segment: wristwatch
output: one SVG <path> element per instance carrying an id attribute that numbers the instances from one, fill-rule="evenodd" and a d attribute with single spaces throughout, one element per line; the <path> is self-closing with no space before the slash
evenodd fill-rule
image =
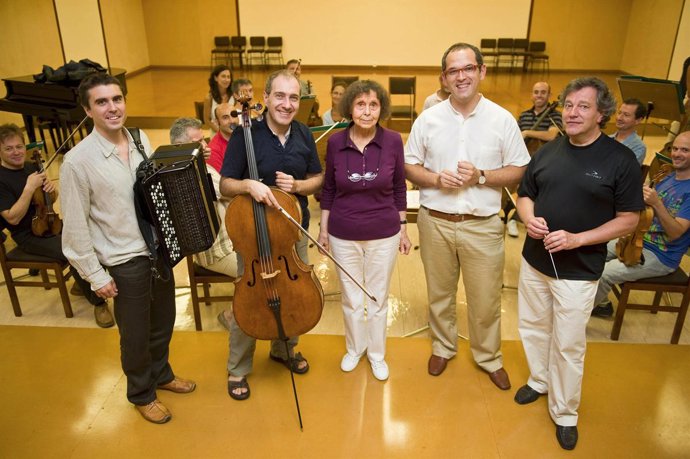
<path id="1" fill-rule="evenodd" d="M 480 185 L 484 185 L 486 182 L 486 178 L 483 170 L 479 170 L 480 174 L 480 176 L 478 180 L 478 184 Z"/>

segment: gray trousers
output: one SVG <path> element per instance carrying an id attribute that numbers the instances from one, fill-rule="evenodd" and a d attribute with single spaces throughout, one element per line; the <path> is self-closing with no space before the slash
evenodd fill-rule
<path id="1" fill-rule="evenodd" d="M 617 259 L 615 247 L 616 245 L 616 239 L 607 243 L 607 261 L 603 272 L 598 284 L 594 305 L 599 305 L 606 301 L 613 285 L 645 278 L 663 276 L 674 272 L 676 268 L 671 268 L 661 263 L 654 253 L 644 247 L 642 253 L 644 259 L 644 263 L 629 267 L 625 265 Z"/>
<path id="2" fill-rule="evenodd" d="M 238 325 L 233 314 L 229 324 L 230 328 L 229 339 L 229 356 L 227 364 L 227 369 L 229 374 L 236 377 L 241 377 L 250 373 L 253 367 L 253 359 L 256 346 L 256 339 L 245 334 Z M 271 340 L 271 354 L 282 359 L 287 359 L 285 342 L 280 340 Z M 298 255 L 304 263 L 308 263 L 308 238 L 302 237 L 295 246 Z M 294 354 L 293 348 L 298 344 L 298 337 L 290 337 L 287 342 L 290 354 Z M 238 273 L 242 276 L 244 265 L 242 258 L 238 254 Z"/>

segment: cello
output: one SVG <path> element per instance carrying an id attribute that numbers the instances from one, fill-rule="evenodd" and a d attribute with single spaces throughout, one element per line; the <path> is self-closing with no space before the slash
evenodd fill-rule
<path id="1" fill-rule="evenodd" d="M 54 211 L 53 206 L 55 198 L 55 193 L 45 192 L 42 186 L 34 191 L 32 201 L 35 207 L 35 214 L 32 219 L 31 226 L 32 232 L 35 236 L 42 237 L 49 237 L 59 235 L 61 232 L 63 224 L 58 214 Z M 40 144 L 32 153 L 32 159 L 36 164 L 38 173 L 45 173 L 45 168 L 41 156 Z"/>
<path id="2" fill-rule="evenodd" d="M 323 308 L 324 298 L 320 283 L 311 268 L 299 259 L 294 247 L 299 238 L 299 231 L 283 218 L 278 210 L 257 202 L 249 195 L 237 195 L 229 204 L 226 214 L 226 227 L 229 236 L 244 261 L 244 273 L 236 283 L 234 303 L 233 307 L 236 321 L 244 332 L 257 339 L 281 339 L 306 333 L 318 323 Z M 242 121 L 250 179 L 260 181 L 252 139 L 249 99 L 244 97 L 239 100 L 242 104 Z M 276 188 L 271 189 L 281 207 L 296 219 L 301 219 L 301 209 L 295 196 Z"/>
<path id="3" fill-rule="evenodd" d="M 649 206 L 645 206 L 644 210 L 640 211 L 640 216 L 638 224 L 635 230 L 631 233 L 618 239 L 616 243 L 616 253 L 618 260 L 622 262 L 626 267 L 634 266 L 642 262 L 642 253 L 645 233 L 649 230 L 654 218 L 654 210 Z M 654 188 L 654 185 L 662 180 L 674 170 L 672 164 L 663 164 L 658 171 L 649 184 L 650 188 Z"/>

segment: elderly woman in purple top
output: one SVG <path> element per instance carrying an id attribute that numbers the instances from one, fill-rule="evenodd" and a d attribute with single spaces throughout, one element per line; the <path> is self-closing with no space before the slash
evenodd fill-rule
<path id="1" fill-rule="evenodd" d="M 375 304 L 347 277 L 339 272 L 342 296 L 347 352 L 341 362 L 341 369 L 346 372 L 354 370 L 362 356 L 366 353 L 375 377 L 382 381 L 388 379 L 389 371 L 385 359 L 385 348 L 389 284 L 399 251 L 408 255 L 411 246 L 406 229 L 406 189 L 403 146 L 400 134 L 379 126 L 378 121 L 387 117 L 390 110 L 390 99 L 384 88 L 374 81 L 363 80 L 351 83 L 340 102 L 339 112 L 352 121 L 346 130 L 335 134 L 328 140 L 325 177 L 320 203 L 322 211 L 319 240 L 354 277 L 360 279 L 377 299 Z"/>

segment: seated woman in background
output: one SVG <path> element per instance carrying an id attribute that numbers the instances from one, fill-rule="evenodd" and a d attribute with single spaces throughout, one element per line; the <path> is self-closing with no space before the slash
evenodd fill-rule
<path id="1" fill-rule="evenodd" d="M 390 115 L 390 98 L 384 88 L 373 80 L 353 81 L 340 101 L 339 112 L 352 121 L 347 129 L 333 134 L 328 140 L 324 183 L 321 198 L 321 213 L 319 241 L 355 278 L 360 279 L 377 301 L 370 300 L 355 283 L 339 270 L 338 274 L 341 287 L 347 351 L 341 362 L 341 369 L 346 372 L 354 370 L 366 352 L 374 377 L 382 381 L 388 378 L 389 370 L 385 360 L 388 296 L 390 283 L 398 252 L 409 254 L 410 244 L 406 229 L 406 190 L 403 145 L 400 133 L 379 126 L 378 121 Z"/>
<path id="2" fill-rule="evenodd" d="M 215 134 L 219 129 L 217 121 L 215 117 L 215 109 L 219 104 L 224 103 L 234 104 L 231 88 L 232 78 L 232 74 L 230 68 L 225 65 L 218 65 L 213 69 L 209 78 L 209 92 L 204 101 L 203 122 L 211 128 L 212 134 Z"/>
<path id="3" fill-rule="evenodd" d="M 344 118 L 338 110 L 338 106 L 345 92 L 347 85 L 344 81 L 335 81 L 331 90 L 332 108 L 325 112 L 322 116 L 323 125 L 333 125 L 336 121 L 339 122 Z"/>

